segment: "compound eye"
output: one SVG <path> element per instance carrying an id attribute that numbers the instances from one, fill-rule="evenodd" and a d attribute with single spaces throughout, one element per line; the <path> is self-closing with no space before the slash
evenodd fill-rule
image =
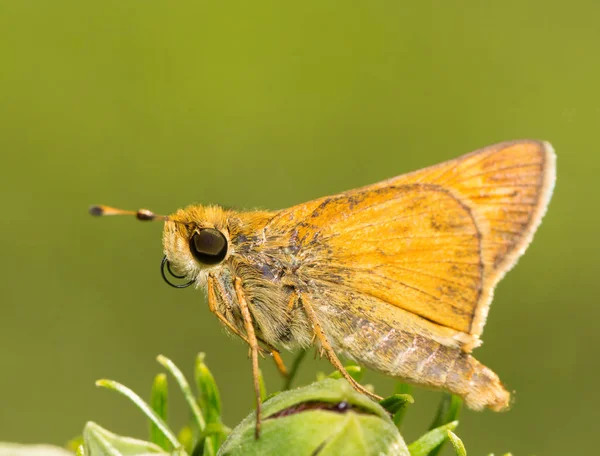
<path id="1" fill-rule="evenodd" d="M 224 235 L 218 230 L 210 228 L 205 228 L 193 234 L 189 242 L 190 250 L 195 259 L 204 264 L 209 265 L 219 264 L 225 257 L 227 253 L 227 241 Z"/>

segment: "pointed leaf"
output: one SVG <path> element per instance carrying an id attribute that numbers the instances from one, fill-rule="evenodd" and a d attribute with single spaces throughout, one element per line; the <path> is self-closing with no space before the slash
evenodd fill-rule
<path id="1" fill-rule="evenodd" d="M 457 456 L 465 456 L 467 455 L 465 447 L 461 439 L 457 436 L 452 431 L 448 430 L 447 433 L 449 439 L 455 451 Z"/>
<path id="2" fill-rule="evenodd" d="M 454 421 L 434 429 L 426 433 L 417 440 L 408 446 L 411 456 L 427 456 L 447 439 L 447 431 L 456 429 L 458 425 L 458 421 Z"/>
<path id="3" fill-rule="evenodd" d="M 192 413 L 192 416 L 198 428 L 199 433 L 202 433 L 206 425 L 204 418 L 188 383 L 184 375 L 172 361 L 163 355 L 158 355 L 157 360 L 176 380 Z"/>
<path id="4" fill-rule="evenodd" d="M 407 394 L 395 394 L 379 402 L 391 415 L 395 425 L 400 431 L 401 424 L 407 409 L 409 405 L 414 404 L 414 399 L 411 395 Z"/>
<path id="5" fill-rule="evenodd" d="M 157 427 L 165 436 L 168 439 L 175 449 L 177 449 L 181 446 L 176 437 L 169 428 L 165 421 L 156 414 L 148 404 L 130 389 L 119 383 L 111 380 L 98 380 L 96 383 L 97 386 L 106 388 L 120 393 L 132 401 Z"/>
<path id="6" fill-rule="evenodd" d="M 201 353 L 197 356 L 195 368 L 195 379 L 198 392 L 198 401 L 206 422 L 208 423 L 221 421 L 221 400 L 219 390 L 212 374 L 204 362 L 205 354 Z"/>
<path id="7" fill-rule="evenodd" d="M 289 390 L 296 376 L 300 366 L 305 357 L 307 353 L 307 350 L 301 350 L 296 356 L 293 361 L 292 366 L 284 383 L 283 390 Z"/>
<path id="8" fill-rule="evenodd" d="M 195 379 L 198 391 L 198 401 L 206 422 L 206 426 L 198 442 L 199 447 L 193 451 L 201 452 L 206 456 L 211 456 L 215 454 L 225 438 L 224 432 L 220 432 L 211 436 L 215 427 L 222 430 L 221 419 L 221 400 L 219 391 L 215 380 L 212 374 L 204 362 L 205 354 L 200 352 L 197 357 L 194 371 L 195 375 Z"/>
<path id="9" fill-rule="evenodd" d="M 263 402 L 266 400 L 267 394 L 266 386 L 264 380 L 263 373 L 262 375 L 262 370 L 259 369 L 258 373 L 259 387 L 261 401 Z"/>
<path id="10" fill-rule="evenodd" d="M 379 402 L 381 406 L 385 408 L 389 413 L 393 415 L 407 406 L 414 403 L 414 400 L 412 396 L 408 394 L 394 394 Z"/>
<path id="11" fill-rule="evenodd" d="M 430 427 L 430 430 L 451 422 L 457 420 L 462 406 L 462 399 L 458 396 L 447 393 L 444 393 L 437 411 L 436 417 Z M 442 451 L 444 441 L 442 444 L 430 452 L 429 456 L 436 456 Z"/>
<path id="12" fill-rule="evenodd" d="M 398 430 L 401 430 L 403 421 L 407 411 L 410 404 L 407 403 L 406 406 L 398 410 L 393 416 L 393 420 Z M 396 394 L 409 395 L 412 390 L 412 386 L 408 384 L 402 383 L 397 383 L 395 389 Z M 414 397 L 412 403 L 414 403 Z"/>
<path id="13" fill-rule="evenodd" d="M 150 403 L 153 410 L 162 420 L 167 421 L 168 388 L 167 376 L 163 373 L 161 373 L 156 376 L 152 387 Z M 172 447 L 164 435 L 152 421 L 150 421 L 150 440 L 165 450 L 169 451 Z"/>
<path id="14" fill-rule="evenodd" d="M 178 439 L 185 451 L 191 454 L 193 450 L 195 442 L 195 438 L 194 433 L 191 426 L 187 425 L 180 430 L 178 434 Z"/>

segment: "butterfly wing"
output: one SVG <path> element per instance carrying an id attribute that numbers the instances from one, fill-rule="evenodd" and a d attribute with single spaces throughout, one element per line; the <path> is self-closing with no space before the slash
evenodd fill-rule
<path id="1" fill-rule="evenodd" d="M 437 325 L 471 337 L 463 339 L 466 349 L 476 345 L 484 325 L 494 286 L 525 250 L 542 218 L 550 198 L 555 176 L 554 154 L 549 144 L 533 141 L 519 141 L 495 145 L 438 165 L 359 189 L 320 199 L 282 211 L 267 225 L 266 234 L 278 232 L 295 255 L 297 279 L 304 284 L 348 290 L 404 310 L 425 325 Z M 385 313 L 385 305 L 379 311 Z"/>
<path id="2" fill-rule="evenodd" d="M 546 211 L 555 185 L 556 175 L 556 157 L 551 144 L 541 141 L 522 140 L 493 145 L 450 161 L 383 182 L 373 187 L 411 183 L 426 182 L 450 189 L 457 198 L 470 208 L 476 220 L 481 240 L 481 255 L 484 272 L 482 291 L 469 333 L 478 336 L 482 333 L 495 286 L 526 250 Z"/>

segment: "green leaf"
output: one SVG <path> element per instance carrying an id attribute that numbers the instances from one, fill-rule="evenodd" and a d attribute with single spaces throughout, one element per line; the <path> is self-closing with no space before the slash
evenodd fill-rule
<path id="1" fill-rule="evenodd" d="M 300 366 L 305 357 L 307 353 L 307 350 L 301 350 L 296 356 L 293 361 L 292 366 L 284 383 L 283 390 L 289 390 L 292 384 L 292 383 L 296 376 Z"/>
<path id="2" fill-rule="evenodd" d="M 412 391 L 412 386 L 409 384 L 397 382 L 395 388 L 395 392 L 399 394 L 410 394 Z"/>
<path id="3" fill-rule="evenodd" d="M 466 450 L 464 445 L 461 439 L 457 436 L 452 431 L 448 430 L 447 433 L 449 439 L 455 451 L 457 456 L 467 456 Z"/>
<path id="4" fill-rule="evenodd" d="M 169 453 L 163 451 L 163 449 L 152 443 L 117 435 L 92 422 L 88 422 L 84 428 L 83 434 L 86 456 L 134 456 L 150 454 L 157 454 L 168 455 Z"/>
<path id="5" fill-rule="evenodd" d="M 179 431 L 178 435 L 178 439 L 185 451 L 191 454 L 194 448 L 195 442 L 195 437 L 192 429 L 189 425 L 184 427 Z"/>
<path id="6" fill-rule="evenodd" d="M 198 437 L 196 445 L 192 452 L 192 456 L 197 456 L 201 455 L 208 456 L 216 454 L 220 446 L 231 430 L 225 426 L 220 422 L 216 422 L 214 423 L 208 423 L 203 433 Z"/>
<path id="7" fill-rule="evenodd" d="M 448 412 L 446 416 L 446 422 L 454 421 L 458 419 L 460 412 L 462 408 L 463 400 L 458 396 L 452 394 L 450 406 Z"/>
<path id="8" fill-rule="evenodd" d="M 216 453 L 213 447 L 211 439 L 202 439 L 202 442 L 199 442 L 192 453 L 192 456 L 215 456 Z"/>
<path id="9" fill-rule="evenodd" d="M 204 361 L 205 357 L 205 353 L 199 353 L 197 357 L 194 371 L 196 384 L 198 391 L 198 401 L 206 423 L 204 431 L 199 437 L 197 446 L 194 450 L 194 454 L 209 456 L 215 455 L 225 436 L 221 422 L 221 403 L 220 394 L 214 378 Z"/>
<path id="10" fill-rule="evenodd" d="M 165 436 L 168 439 L 175 449 L 181 448 L 181 446 L 176 437 L 169 428 L 165 421 L 152 410 L 152 408 L 135 393 L 131 390 L 120 383 L 110 380 L 98 380 L 96 383 L 97 386 L 106 388 L 117 392 L 123 395 L 132 401 L 157 427 Z"/>
<path id="11" fill-rule="evenodd" d="M 258 378 L 260 397 L 261 401 L 263 402 L 265 401 L 267 397 L 267 393 L 266 386 L 262 372 L 259 368 L 258 373 Z"/>
<path id="12" fill-rule="evenodd" d="M 199 353 L 196 360 L 195 369 L 195 379 L 198 392 L 198 401 L 206 422 L 207 423 L 221 422 L 221 412 L 222 408 L 220 394 L 215 380 L 212 374 L 204 362 L 205 357 L 205 353 Z"/>
<path id="13" fill-rule="evenodd" d="M 434 420 L 430 426 L 430 430 L 439 427 L 443 425 L 457 420 L 459 416 L 462 405 L 462 399 L 458 396 L 447 393 L 444 392 Z M 444 445 L 441 445 L 429 453 L 429 456 L 437 456 L 441 451 Z"/>
<path id="14" fill-rule="evenodd" d="M 408 394 L 394 394 L 379 402 L 380 405 L 386 409 L 389 413 L 393 415 L 407 406 L 414 403 L 414 400 L 412 396 Z"/>
<path id="15" fill-rule="evenodd" d="M 188 383 L 184 375 L 174 363 L 169 359 L 162 355 L 158 355 L 157 360 L 176 380 L 192 413 L 192 416 L 198 428 L 199 434 L 203 432 L 206 425 L 204 418 Z"/>
<path id="16" fill-rule="evenodd" d="M 397 411 L 393 416 L 393 420 L 399 430 L 401 430 L 403 421 L 405 416 L 408 409 L 408 402 L 406 406 Z M 412 391 L 412 386 L 408 384 L 402 383 L 397 383 L 395 389 L 396 394 L 409 395 Z M 412 403 L 414 403 L 414 397 Z"/>
<path id="17" fill-rule="evenodd" d="M 458 425 L 458 421 L 454 421 L 431 430 L 412 443 L 408 446 L 411 456 L 426 456 L 430 455 L 432 451 L 441 445 L 447 438 L 447 431 L 449 430 L 453 431 Z"/>
<path id="18" fill-rule="evenodd" d="M 393 415 L 393 420 L 399 431 L 400 427 L 408 406 L 414 403 L 414 398 L 409 394 L 395 394 L 380 401 L 380 405 L 384 407 L 389 413 Z"/>
<path id="19" fill-rule="evenodd" d="M 167 421 L 168 388 L 167 376 L 163 373 L 160 373 L 155 377 L 152 388 L 150 402 L 151 407 L 156 414 L 164 421 Z M 154 422 L 150 421 L 150 441 L 167 451 L 172 448 L 168 440 L 162 432 L 158 428 Z"/>
<path id="20" fill-rule="evenodd" d="M 436 415 L 429 429 L 431 430 L 449 422 L 454 421 L 458 418 L 462 405 L 462 400 L 460 397 L 447 393 L 443 393 Z"/>

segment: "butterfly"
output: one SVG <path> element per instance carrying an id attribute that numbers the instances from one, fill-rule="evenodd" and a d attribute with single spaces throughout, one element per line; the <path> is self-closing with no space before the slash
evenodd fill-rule
<path id="1" fill-rule="evenodd" d="M 206 289 L 209 308 L 224 326 L 249 344 L 256 397 L 257 437 L 260 429 L 259 352 L 271 353 L 282 371 L 286 372 L 278 352 L 315 346 L 357 390 L 376 400 L 381 398 L 360 385 L 344 370 L 340 356 L 407 383 L 445 390 L 462 397 L 468 407 L 478 410 L 486 407 L 497 411 L 509 408 L 510 395 L 495 373 L 470 355 L 479 346 L 495 286 L 526 250 L 549 204 L 555 182 L 555 155 L 550 143 L 524 139 L 492 145 L 444 163 L 370 185 L 276 211 L 238 211 L 214 205 L 192 205 L 164 217 L 147 210 L 126 211 L 105 206 L 92 206 L 93 215 L 135 214 L 141 220 L 164 220 L 162 276 L 176 287 L 195 285 Z M 180 285 L 170 282 L 165 272 L 188 281 Z"/>

